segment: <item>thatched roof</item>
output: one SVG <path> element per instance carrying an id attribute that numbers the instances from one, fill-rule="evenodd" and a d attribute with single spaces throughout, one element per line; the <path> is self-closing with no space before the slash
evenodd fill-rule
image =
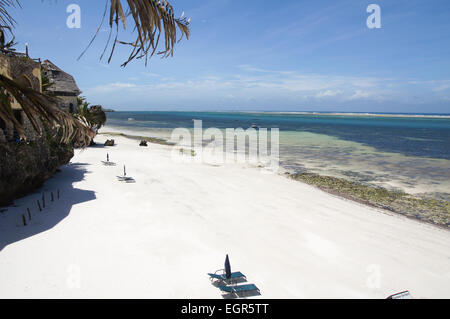
<path id="1" fill-rule="evenodd" d="M 71 75 L 65 72 L 50 61 L 46 59 L 43 63 L 43 69 L 45 76 L 49 79 L 52 84 L 47 90 L 51 92 L 56 96 L 61 95 L 71 95 L 78 96 L 81 92 L 74 79 Z"/>

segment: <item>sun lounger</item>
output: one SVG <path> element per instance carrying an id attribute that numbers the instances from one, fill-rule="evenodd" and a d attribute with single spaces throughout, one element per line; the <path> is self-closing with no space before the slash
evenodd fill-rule
<path id="1" fill-rule="evenodd" d="M 133 179 L 132 177 L 121 176 L 117 176 L 118 179 L 122 181 L 130 180 L 134 180 Z"/>
<path id="2" fill-rule="evenodd" d="M 134 183 L 137 182 L 133 179 L 135 178 L 123 176 L 117 176 L 118 180 L 122 182 L 130 183 Z"/>
<path id="3" fill-rule="evenodd" d="M 107 161 L 102 161 L 103 165 L 108 166 L 116 166 L 116 163 Z"/>
<path id="4" fill-rule="evenodd" d="M 224 292 L 231 293 L 239 293 L 250 292 L 254 291 L 259 292 L 259 289 L 253 284 L 246 284 L 248 285 L 232 286 L 220 286 L 219 289 Z"/>
<path id="5" fill-rule="evenodd" d="M 246 276 L 240 272 L 235 272 L 231 274 L 231 278 L 227 279 L 225 274 L 214 274 L 208 273 L 211 279 L 216 279 L 222 281 L 226 281 L 230 279 L 233 279 L 246 278 Z"/>

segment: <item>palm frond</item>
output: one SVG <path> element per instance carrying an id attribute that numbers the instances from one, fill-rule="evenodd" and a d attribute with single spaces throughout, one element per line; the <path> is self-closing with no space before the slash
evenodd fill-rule
<path id="1" fill-rule="evenodd" d="M 0 0 L 0 24 L 2 28 L 6 27 L 7 28 L 13 28 L 16 22 L 13 17 L 9 14 L 8 9 L 8 7 L 15 7 L 16 5 L 20 7 L 20 3 L 16 0 Z"/>
<path id="2" fill-rule="evenodd" d="M 127 45 L 131 47 L 131 52 L 127 60 L 121 65 L 124 67 L 130 62 L 135 59 L 145 58 L 145 64 L 147 65 L 149 59 L 156 53 L 165 58 L 171 56 L 173 56 L 175 45 L 185 37 L 190 38 L 190 20 L 183 15 L 179 18 L 175 18 L 173 8 L 169 2 L 165 0 L 106 0 L 106 5 L 102 21 L 96 33 L 86 49 L 83 52 L 78 59 L 82 57 L 86 51 L 93 42 L 102 26 L 109 7 L 109 25 L 111 33 L 104 51 L 101 56 L 102 58 L 110 42 L 111 34 L 115 29 L 115 39 L 107 62 L 110 63 L 117 44 Z M 133 21 L 134 29 L 136 33 L 136 39 L 131 42 L 127 42 L 118 40 L 120 26 L 127 29 L 127 17 L 131 17 Z M 157 52 L 161 35 L 164 37 L 164 46 L 162 50 Z M 122 2 L 127 2 L 127 7 L 125 12 Z M 177 29 L 181 35 L 177 41 Z"/>
<path id="3" fill-rule="evenodd" d="M 25 138 L 25 133 L 22 124 L 18 122 L 14 116 L 7 94 L 15 98 L 28 118 L 36 132 L 42 134 L 42 126 L 39 122 L 40 118 L 49 123 L 51 128 L 56 130 L 57 134 L 53 137 L 62 143 L 67 144 L 75 143 L 81 147 L 85 147 L 89 145 L 95 134 L 89 128 L 69 114 L 58 108 L 54 99 L 30 88 L 23 87 L 5 76 L 0 74 L 0 86 L 2 98 L 0 100 L 0 117 L 7 125 L 13 125 L 21 138 Z"/>
<path id="4" fill-rule="evenodd" d="M 6 40 L 6 31 L 8 31 L 12 34 L 12 30 L 14 27 L 16 22 L 12 16 L 8 13 L 8 8 L 18 6 L 20 7 L 20 3 L 16 0 L 0 0 L 0 48 L 2 50 L 11 48 L 15 44 L 14 39 L 7 43 Z"/>
<path id="5" fill-rule="evenodd" d="M 89 103 L 85 102 L 79 106 L 76 114 L 75 115 L 79 120 L 87 126 L 91 128 L 94 132 L 98 132 L 99 129 L 106 123 L 107 119 L 106 115 L 101 106 L 99 105 L 89 107 Z"/>

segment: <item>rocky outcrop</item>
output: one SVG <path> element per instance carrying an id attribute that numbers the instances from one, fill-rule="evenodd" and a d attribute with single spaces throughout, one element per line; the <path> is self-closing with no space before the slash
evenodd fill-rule
<path id="1" fill-rule="evenodd" d="M 104 144 L 104 146 L 108 146 L 111 147 L 115 145 L 115 140 L 113 139 L 111 140 L 107 140 Z"/>
<path id="2" fill-rule="evenodd" d="M 68 163 L 74 154 L 73 147 L 86 147 L 95 135 L 93 131 L 75 118 L 55 107 L 55 101 L 41 95 L 43 82 L 49 74 L 42 74 L 42 68 L 40 60 L 34 60 L 24 55 L 12 51 L 5 53 L 3 50 L 0 54 L 0 73 L 2 80 L 0 111 L 0 206 L 8 205 L 16 198 L 23 196 L 40 186 L 57 171 L 59 167 Z M 78 103 L 77 96 L 80 92 L 72 77 L 56 67 L 52 70 L 54 95 L 69 99 L 75 107 Z M 47 61 L 45 70 L 49 72 L 48 64 L 52 62 Z M 100 107 L 97 113 L 103 114 Z M 33 113 L 33 119 L 28 118 Z M 59 138 L 54 136 L 59 132 Z M 59 141 L 70 144 L 63 144 Z"/>
<path id="3" fill-rule="evenodd" d="M 0 206 L 5 206 L 11 204 L 14 199 L 25 195 L 42 185 L 48 179 L 53 176 L 59 167 L 68 163 L 74 154 L 72 146 L 58 143 L 51 138 L 49 134 L 42 134 L 44 135 L 29 142 L 23 142 L 11 141 L 4 143 L 0 142 Z"/>

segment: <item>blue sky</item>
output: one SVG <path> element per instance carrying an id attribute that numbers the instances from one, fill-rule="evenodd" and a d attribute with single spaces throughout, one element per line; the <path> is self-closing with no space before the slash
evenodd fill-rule
<path id="1" fill-rule="evenodd" d="M 101 0 L 56 0 L 38 1 L 22 0 L 22 9 L 11 10 L 18 23 L 15 32 L 19 51 L 29 42 L 31 57 L 49 59 L 75 77 L 81 89 L 90 102 L 119 110 L 262 110 L 285 111 L 332 111 L 450 113 L 450 1 L 446 0 L 322 0 L 318 1 L 294 0 L 267 1 L 257 0 L 171 0 L 178 16 L 183 12 L 191 19 L 191 39 L 178 44 L 173 58 L 163 59 L 153 58 L 147 67 L 139 60 L 131 63 L 125 69 L 119 66 L 127 58 L 128 48 L 120 46 L 111 64 L 98 60 L 108 37 L 106 25 L 94 44 L 80 61 L 76 59 L 89 42 L 100 22 L 105 2 Z M 381 8 L 382 29 L 370 29 L 366 26 L 367 6 L 376 2 Z M 66 7 L 73 3 L 81 6 L 82 25 L 80 29 L 68 29 Z M 122 31 L 120 39 L 127 39 L 132 30 Z"/>

